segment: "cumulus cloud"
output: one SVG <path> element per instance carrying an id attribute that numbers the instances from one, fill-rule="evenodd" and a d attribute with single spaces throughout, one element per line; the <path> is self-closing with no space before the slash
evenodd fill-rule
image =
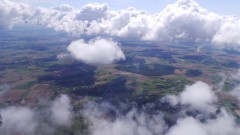
<path id="1" fill-rule="evenodd" d="M 218 114 L 216 119 L 208 120 L 206 124 L 204 124 L 204 128 L 207 130 L 208 134 L 212 135 L 217 134 L 221 135 L 234 134 L 232 135 L 236 134 L 237 135 L 240 131 L 240 126 L 235 122 L 236 120 L 233 115 L 232 115 L 229 113 L 224 109 L 222 109 L 220 114 L 219 115 Z"/>
<path id="2" fill-rule="evenodd" d="M 169 41 L 177 41 L 182 40 L 202 42 L 210 42 L 217 46 L 239 49 L 240 43 L 239 38 L 240 28 L 240 19 L 232 16 L 222 16 L 212 12 L 210 12 L 203 8 L 196 2 L 193 0 L 179 0 L 174 3 L 169 5 L 159 13 L 154 14 L 150 14 L 144 11 L 138 10 L 134 8 L 123 9 L 118 11 L 114 11 L 109 9 L 107 4 L 102 4 L 94 3 L 88 4 L 79 9 L 75 9 L 68 5 L 61 5 L 52 9 L 40 8 L 32 7 L 28 5 L 11 2 L 7 0 L 2 0 L 0 6 L 0 17 L 1 19 L 0 24 L 1 28 L 8 28 L 19 22 L 26 22 L 36 24 L 41 24 L 59 31 L 64 31 L 72 34 L 79 35 L 85 34 L 90 35 L 106 35 L 115 36 L 123 38 L 146 40 Z"/>
<path id="3" fill-rule="evenodd" d="M 164 96 L 161 100 L 162 103 L 167 103 L 173 107 L 179 104 L 185 106 L 189 109 L 193 111 L 200 111 L 200 112 L 208 114 L 209 113 L 214 113 L 217 109 L 215 104 L 217 101 L 217 97 L 211 87 L 207 84 L 203 82 L 199 81 L 198 81 L 191 85 L 187 85 L 183 91 L 178 95 L 168 95 Z"/>
<path id="4" fill-rule="evenodd" d="M 229 45 L 233 47 L 234 48 L 239 49 L 240 41 L 240 23 L 240 19 L 235 17 L 227 17 L 229 18 L 225 18 L 223 22 L 220 26 L 218 30 L 214 36 L 213 37 L 212 41 L 214 44 L 222 46 L 223 45 Z"/>
<path id="5" fill-rule="evenodd" d="M 195 1 L 191 0 L 180 0 L 175 3 L 166 7 L 164 10 L 159 13 L 157 17 L 158 19 L 159 20 L 155 21 L 149 34 L 148 39 L 158 40 L 156 39 L 160 38 L 162 34 L 163 35 L 168 38 L 172 40 L 189 40 L 193 41 L 196 40 L 200 40 L 204 41 L 211 40 L 211 36 L 215 33 L 217 29 L 218 23 L 220 21 L 220 17 L 216 14 L 209 12 L 206 10 L 200 7 Z"/>
<path id="6" fill-rule="evenodd" d="M 111 40 L 101 39 L 102 38 L 97 38 L 93 40 L 88 41 L 90 42 L 85 42 L 84 40 L 80 40 L 74 41 L 68 46 L 68 50 L 73 57 L 74 58 L 83 62 L 90 64 L 108 64 L 112 63 L 116 61 L 123 60 L 125 59 L 125 57 L 122 51 L 118 45 L 117 44 L 117 43 Z"/>
<path id="7" fill-rule="evenodd" d="M 163 103 L 169 103 L 172 107 L 173 105 L 173 107 L 177 105 L 179 101 L 179 98 L 177 96 L 173 95 L 167 95 L 165 96 L 161 99 L 162 104 Z"/>
<path id="8" fill-rule="evenodd" d="M 168 135 L 194 135 L 192 134 L 199 135 L 208 135 L 200 125 L 202 124 L 197 120 L 191 117 L 186 117 L 188 118 L 178 120 L 177 124 L 172 127 L 167 134 Z"/>
<path id="9" fill-rule="evenodd" d="M 23 19 L 26 20 L 30 19 L 31 15 L 32 8 L 29 5 L 25 4 L 19 4 L 11 2 L 7 0 L 1 0 L 0 5 L 0 29 L 7 29 L 12 28 L 15 24 L 24 22 L 23 21 Z"/>
<path id="10" fill-rule="evenodd" d="M 94 104 L 90 104 L 85 109 L 83 113 L 85 117 L 88 121 L 90 126 L 90 133 L 93 135 L 114 135 L 131 135 L 135 134 L 140 135 L 146 135 L 163 134 L 163 132 L 166 128 L 165 123 L 163 120 L 163 114 L 159 113 L 155 115 L 150 115 L 144 112 L 139 112 L 139 110 L 135 109 L 133 109 L 126 114 L 121 114 L 118 109 L 114 109 L 111 105 L 107 104 L 100 104 L 102 105 Z"/>
<path id="11" fill-rule="evenodd" d="M 220 114 L 218 114 L 216 119 L 209 119 L 204 122 L 204 123 L 195 118 L 191 117 L 182 118 L 178 120 L 177 124 L 170 128 L 169 133 L 168 131 L 167 135 L 190 135 L 194 134 L 199 135 L 217 135 L 215 134 L 222 135 L 228 135 L 230 134 L 235 135 L 239 134 L 240 129 L 239 125 L 236 124 L 235 121 L 234 117 L 223 109 Z"/>
<path id="12" fill-rule="evenodd" d="M 178 102 L 183 105 L 181 110 L 185 111 L 185 109 L 190 110 L 195 110 L 199 111 L 197 116 L 182 115 L 178 118 L 177 123 L 168 129 L 166 135 L 177 135 L 181 134 L 188 135 L 194 134 L 199 135 L 217 135 L 215 134 L 224 135 L 232 134 L 234 135 L 239 133 L 240 129 L 240 125 L 236 122 L 236 118 L 229 112 L 227 112 L 225 108 L 220 108 L 220 112 L 216 112 L 216 107 L 215 103 L 217 102 L 217 98 L 215 94 L 210 86 L 203 82 L 199 81 L 189 86 L 186 86 L 183 92 L 181 92 L 178 96 L 170 95 L 163 98 L 165 102 L 177 104 L 175 99 L 178 99 Z M 210 113 L 215 116 L 213 117 L 209 117 L 205 115 L 206 113 Z M 190 107 L 185 108 L 184 105 L 189 105 Z M 201 117 L 198 116 L 200 115 Z"/>
<path id="13" fill-rule="evenodd" d="M 93 21 L 93 20 L 97 21 L 97 20 L 105 17 L 107 13 L 108 9 L 108 5 L 105 3 L 106 4 L 91 3 L 92 4 L 88 4 L 82 7 L 80 12 L 76 15 L 76 19 L 85 21 L 85 20 L 89 21 Z"/>
<path id="14" fill-rule="evenodd" d="M 61 96 L 55 99 L 50 107 L 48 107 L 41 109 L 19 106 L 10 106 L 6 108 L 2 108 L 1 107 L 0 112 L 2 116 L 2 125 L 0 128 L 0 133 L 6 135 L 17 135 L 15 134 L 32 135 L 53 134 L 57 126 L 67 126 L 72 123 L 71 122 L 72 118 L 71 106 L 69 97 L 65 95 L 61 95 Z"/>
<path id="15" fill-rule="evenodd" d="M 215 108 L 214 104 L 217 100 L 217 98 L 212 89 L 209 85 L 203 82 L 199 81 L 190 86 L 186 86 L 185 90 L 181 93 L 179 97 L 180 99 L 180 103 L 183 105 L 189 105 L 192 109 L 204 112 L 215 112 L 216 110 L 216 106 Z"/>

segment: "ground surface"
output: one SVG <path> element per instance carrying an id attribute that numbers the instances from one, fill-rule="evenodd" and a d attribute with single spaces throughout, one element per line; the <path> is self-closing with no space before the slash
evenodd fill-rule
<path id="1" fill-rule="evenodd" d="M 141 104 L 152 102 L 162 96 L 169 94 L 176 94 L 183 90 L 185 86 L 199 80 L 209 83 L 217 92 L 219 84 L 222 80 L 222 74 L 229 75 L 234 73 L 238 70 L 240 61 L 240 53 L 228 50 L 222 50 L 211 48 L 208 45 L 185 42 L 177 43 L 162 43 L 138 41 L 123 41 L 119 40 L 120 45 L 124 52 L 126 57 L 126 61 L 120 61 L 114 64 L 108 65 L 88 65 L 70 58 L 58 59 L 57 55 L 67 53 L 66 48 L 74 38 L 53 31 L 49 29 L 39 32 L 37 28 L 22 29 L 18 28 L 13 31 L 1 31 L 0 38 L 0 85 L 2 86 L 0 90 L 3 94 L 0 94 L 0 107 L 19 104 L 21 105 L 36 106 L 42 104 L 51 100 L 60 93 L 66 93 L 70 95 L 76 108 L 84 102 L 86 96 L 93 100 L 101 99 L 105 100 L 127 102 L 131 101 Z M 239 101 L 227 93 L 238 83 L 236 80 L 226 79 L 221 92 L 218 92 L 220 103 L 239 115 L 239 109 L 236 105 Z M 76 118 L 76 122 L 74 126 L 82 126 Z M 198 49 L 201 45 L 201 50 Z"/>

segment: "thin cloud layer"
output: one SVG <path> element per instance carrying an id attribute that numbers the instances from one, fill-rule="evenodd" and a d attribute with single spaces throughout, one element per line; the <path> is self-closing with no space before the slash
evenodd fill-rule
<path id="1" fill-rule="evenodd" d="M 140 111 L 136 109 L 133 109 L 126 114 L 122 115 L 120 111 L 107 103 L 101 104 L 90 103 L 87 106 L 84 110 L 83 113 L 90 126 L 89 128 L 90 132 L 90 134 L 95 135 L 104 135 L 134 135 L 132 134 L 141 135 L 161 135 L 165 129 L 166 127 L 165 123 L 163 119 L 163 114 L 159 113 L 155 115 L 150 115 L 143 111 Z"/>
<path id="2" fill-rule="evenodd" d="M 216 115 L 216 119 L 207 119 L 206 122 L 201 122 L 201 121 L 197 119 L 192 117 L 180 118 L 177 122 L 177 124 L 170 128 L 169 132 L 165 135 L 193 135 L 191 134 L 200 135 L 217 135 L 215 134 L 222 135 L 231 135 L 229 134 L 235 135 L 239 134 L 240 130 L 240 129 L 239 125 L 236 124 L 233 116 L 225 111 L 226 110 L 222 109 L 220 114 Z"/>
<path id="3" fill-rule="evenodd" d="M 154 104 L 146 105 L 141 108 L 132 107 L 130 110 L 128 107 L 115 107 L 105 103 L 91 103 L 86 106 L 83 113 L 89 125 L 89 130 L 90 134 L 95 135 L 99 135 L 103 134 L 108 135 L 122 135 L 120 134 L 131 135 L 135 134 L 138 135 L 196 135 L 238 135 L 240 132 L 240 125 L 236 122 L 236 118 L 229 112 L 227 112 L 225 108 L 218 108 L 219 111 L 213 112 L 211 108 L 210 110 L 208 106 L 215 107 L 212 102 L 216 102 L 216 96 L 212 90 L 210 86 L 202 82 L 197 82 L 194 84 L 186 87 L 184 91 L 178 95 L 169 95 L 161 99 L 159 104 Z M 166 104 L 160 104 L 164 102 L 169 102 L 172 108 L 169 112 L 163 108 L 162 110 L 160 106 L 166 106 Z M 198 110 L 194 115 L 187 113 L 187 111 L 192 111 L 193 108 Z M 169 120 L 165 119 L 170 116 L 173 121 L 169 123 Z M 206 115 L 206 112 L 211 113 L 211 117 Z M 191 107 L 186 107 L 185 104 L 191 105 Z M 127 111 L 121 108 L 128 108 Z M 205 107 L 206 110 L 201 110 Z M 178 110 L 175 113 L 174 110 Z M 190 98 L 189 100 L 186 98 Z"/>
<path id="4" fill-rule="evenodd" d="M 178 120 L 177 124 L 172 127 L 167 134 L 168 135 L 194 135 L 192 134 L 197 135 L 208 135 L 200 125 L 202 124 L 197 120 L 191 117 L 189 117 L 182 119 Z"/>
<path id="5" fill-rule="evenodd" d="M 74 58 L 80 61 L 84 62 L 88 64 L 110 64 L 117 61 L 121 60 L 125 60 L 125 58 L 124 54 L 120 48 L 117 44 L 117 43 L 111 40 L 101 39 L 102 38 L 97 38 L 93 40 L 88 41 L 90 42 L 85 42 L 84 40 L 80 40 L 74 41 L 68 46 L 68 50 L 73 57 Z"/>
<path id="6" fill-rule="evenodd" d="M 69 12 L 74 10 L 75 9 L 71 6 L 66 4 L 65 4 L 58 6 L 52 8 L 55 10 L 57 10 L 65 12 Z"/>
<path id="7" fill-rule="evenodd" d="M 1 128 L 0 126 L 0 133 L 6 135 L 12 135 L 21 133 L 22 134 L 30 135 L 34 134 L 36 130 L 37 124 L 36 120 L 34 119 L 35 115 L 33 111 L 30 109 L 26 107 L 9 107 L 7 108 L 1 111 L 1 112 L 3 119 L 3 124 Z"/>
<path id="8" fill-rule="evenodd" d="M 63 126 L 67 126 L 71 125 L 72 117 L 72 109 L 69 97 L 66 95 L 59 95 L 61 96 L 56 99 L 55 100 L 52 105 L 50 111 L 51 109 L 51 118 L 53 123 L 57 125 Z"/>
<path id="9" fill-rule="evenodd" d="M 170 41 L 168 42 L 183 40 L 199 42 L 210 42 L 217 46 L 238 49 L 240 45 L 240 19 L 232 16 L 222 16 L 212 12 L 210 12 L 200 6 L 193 0 L 179 0 L 175 3 L 168 6 L 160 12 L 155 14 L 150 14 L 144 11 L 138 10 L 134 8 L 130 8 L 117 11 L 110 10 L 107 4 L 90 3 L 79 9 L 75 9 L 68 5 L 62 5 L 50 9 L 33 7 L 29 5 L 16 3 L 5 0 L 1 0 L 0 7 L 0 28 L 10 28 L 15 24 L 24 22 L 26 23 L 39 24 L 51 27 L 58 31 L 64 31 L 76 35 L 96 35 L 94 36 L 107 35 L 114 36 L 123 38 L 143 40 L 166 41 Z"/>
<path id="10" fill-rule="evenodd" d="M 239 101 L 240 99 L 240 84 L 238 84 L 234 89 L 230 91 L 230 94 L 233 96 L 238 98 Z M 240 104 L 239 105 L 240 107 Z"/>
<path id="11" fill-rule="evenodd" d="M 0 128 L 0 134 L 7 135 L 14 135 L 18 134 L 27 135 L 37 135 L 50 134 L 54 134 L 55 128 L 58 126 L 65 127 L 70 125 L 71 124 L 72 116 L 73 115 L 71 109 L 70 99 L 69 97 L 65 95 L 61 95 L 61 96 L 54 100 L 52 104 L 49 108 L 47 107 L 43 109 L 36 109 L 28 107 L 16 106 L 8 106 L 10 107 L 0 109 L 0 112 L 2 116 L 3 123 L 1 127 Z"/>
<path id="12" fill-rule="evenodd" d="M 3 94 L 7 93 L 8 90 L 9 92 L 10 86 L 7 84 L 4 84 L 0 85 L 0 96 L 5 95 Z"/>

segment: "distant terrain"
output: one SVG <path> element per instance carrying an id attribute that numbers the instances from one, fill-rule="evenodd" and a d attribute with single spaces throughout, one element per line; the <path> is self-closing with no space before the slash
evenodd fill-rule
<path id="1" fill-rule="evenodd" d="M 219 106 L 224 106 L 233 112 L 239 112 L 239 101 L 227 92 L 231 90 L 240 82 L 230 78 L 226 78 L 222 87 L 222 91 L 219 91 L 219 84 L 222 82 L 223 74 L 228 75 L 235 73 L 239 69 L 240 57 L 240 52 L 233 52 L 229 50 L 222 50 L 202 44 L 191 42 L 180 42 L 172 43 L 139 41 L 123 41 L 119 39 L 113 39 L 119 42 L 121 47 L 125 54 L 126 60 L 107 65 L 89 65 L 72 59 L 66 50 L 66 48 L 74 38 L 61 33 L 55 32 L 51 29 L 37 30 L 43 28 L 33 27 L 29 27 L 22 29 L 18 27 L 11 31 L 1 31 L 0 40 L 0 107 L 5 107 L 11 105 L 27 105 L 33 107 L 42 105 L 44 101 L 50 101 L 60 94 L 67 94 L 71 96 L 74 110 L 78 110 L 86 101 L 86 97 L 92 101 L 108 101 L 113 104 L 134 102 L 140 107 L 148 103 L 156 102 L 159 98 L 169 94 L 178 94 L 187 86 L 199 80 L 203 81 L 211 85 L 219 97 L 220 102 Z M 74 126 L 81 126 L 82 118 L 77 118 Z M 59 59 L 60 53 L 67 56 Z M 235 113 L 239 119 L 239 114 Z M 198 49 L 201 45 L 201 50 Z"/>

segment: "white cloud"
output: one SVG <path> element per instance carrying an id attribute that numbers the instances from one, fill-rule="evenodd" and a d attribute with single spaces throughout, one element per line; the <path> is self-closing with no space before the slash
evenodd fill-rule
<path id="1" fill-rule="evenodd" d="M 191 85 L 187 85 L 183 91 L 178 95 L 168 95 L 164 96 L 161 100 L 162 103 L 168 103 L 173 107 L 174 107 L 179 104 L 184 105 L 182 106 L 187 106 L 187 110 L 195 111 L 199 111 L 202 113 L 208 114 L 209 113 L 215 113 L 216 109 L 217 109 L 216 107 L 217 97 L 211 87 L 207 84 L 203 82 L 199 81 L 198 81 Z"/>
<path id="2" fill-rule="evenodd" d="M 102 38 L 97 38 L 93 40 L 91 40 L 87 43 L 83 40 L 81 40 L 73 41 L 67 48 L 71 55 L 76 59 L 84 62 L 90 64 L 109 64 L 119 60 L 124 60 L 125 58 L 125 57 L 122 51 L 118 46 L 117 43 L 111 40 L 101 39 Z"/>
<path id="3" fill-rule="evenodd" d="M 177 105 L 179 101 L 179 98 L 177 96 L 173 95 L 167 95 L 165 96 L 161 99 L 162 104 L 163 103 L 169 103 L 172 107 L 173 105 L 173 107 Z"/>
<path id="4" fill-rule="evenodd" d="M 211 42 L 217 46 L 231 48 L 239 49 L 240 43 L 240 27 L 240 18 L 229 16 L 222 16 L 206 10 L 193 0 L 179 0 L 175 3 L 167 6 L 164 10 L 156 14 L 149 14 L 144 11 L 139 11 L 134 8 L 130 8 L 117 11 L 109 10 L 108 5 L 106 4 L 100 4 L 96 3 L 88 4 L 79 9 L 74 9 L 68 5 L 63 5 L 53 8 L 56 9 L 37 8 L 27 5 L 10 2 L 7 0 L 3 0 L 0 4 L 0 19 L 1 17 L 0 28 L 9 28 L 15 24 L 21 22 L 35 23 L 45 25 L 53 28 L 56 30 L 65 31 L 72 34 L 80 35 L 84 34 L 93 35 L 100 35 L 104 34 L 126 38 L 144 40 L 172 41 L 179 40 L 186 40 L 202 42 Z"/>
<path id="5" fill-rule="evenodd" d="M 198 110 L 200 112 L 199 113 L 196 117 L 185 115 L 179 117 L 176 124 L 170 128 L 166 134 L 167 135 L 190 135 L 194 134 L 199 135 L 227 135 L 231 134 L 236 135 L 240 132 L 240 126 L 235 121 L 235 117 L 224 109 L 225 108 L 221 108 L 220 113 L 217 113 L 216 110 L 217 109 L 215 103 L 217 102 L 217 98 L 212 89 L 210 86 L 203 82 L 197 82 L 192 85 L 186 87 L 184 91 L 179 94 L 178 98 L 179 102 L 183 105 L 188 105 L 191 107 L 186 109 L 194 110 Z M 214 118 L 208 117 L 205 113 L 210 113 L 216 117 Z M 172 100 L 168 101 L 171 103 L 171 102 L 176 101 L 176 96 L 172 96 L 175 98 L 167 98 Z M 183 108 L 180 110 L 184 110 L 187 108 Z"/>
<path id="6" fill-rule="evenodd" d="M 67 126 L 71 125 L 72 117 L 72 110 L 70 100 L 68 96 L 66 95 L 60 95 L 60 97 L 56 99 L 55 100 L 52 105 L 50 109 L 51 113 L 51 119 L 54 124 L 62 126 Z"/>
<path id="7" fill-rule="evenodd" d="M 207 119 L 206 122 L 200 122 L 199 120 L 192 117 L 180 118 L 177 123 L 177 124 L 170 128 L 169 132 L 165 135 L 193 135 L 191 134 L 200 135 L 235 135 L 239 134 L 240 130 L 239 124 L 238 126 L 235 122 L 235 121 L 234 117 L 223 109 L 222 109 L 220 114 L 217 115 L 215 119 Z"/>
<path id="8" fill-rule="evenodd" d="M 3 135 L 14 135 L 18 134 L 27 135 L 36 135 L 49 134 L 53 134 L 55 130 L 55 128 L 59 126 L 63 127 L 70 126 L 73 115 L 71 110 L 71 106 L 69 97 L 66 95 L 61 95 L 60 97 L 55 99 L 50 107 L 46 107 L 42 109 L 19 106 L 9 106 L 5 108 L 0 108 L 0 112 L 2 116 L 2 126 L 0 126 L 0 134 Z"/>
<path id="9" fill-rule="evenodd" d="M 0 126 L 0 133 L 6 135 L 12 135 L 21 133 L 26 135 L 30 135 L 34 134 L 36 129 L 37 123 L 34 117 L 36 117 L 35 116 L 34 112 L 30 109 L 26 107 L 9 107 L 7 108 L 1 111 L 1 112 L 3 119 L 3 124 L 1 128 Z"/>
<path id="10" fill-rule="evenodd" d="M 166 135 L 194 135 L 192 134 L 197 135 L 208 135 L 201 125 L 201 123 L 197 120 L 191 117 L 189 117 L 182 119 L 178 120 L 177 124 L 172 127 Z"/>
<path id="11" fill-rule="evenodd" d="M 108 10 L 108 6 L 105 2 L 105 4 L 91 3 L 93 4 L 88 4 L 82 7 L 79 13 L 79 14 L 76 15 L 76 19 L 84 21 L 86 20 L 89 21 L 93 21 L 93 20 L 97 21 L 99 19 L 106 17 L 106 15 Z"/>
<path id="12" fill-rule="evenodd" d="M 85 122 L 87 121 L 89 133 L 93 135 L 123 135 L 134 135 L 132 134 L 141 135 L 215 135 L 238 135 L 240 132 L 240 126 L 236 121 L 235 117 L 223 108 L 218 112 L 211 113 L 213 117 L 204 117 L 200 120 L 196 117 L 186 114 L 182 115 L 177 112 L 173 115 L 170 113 L 171 117 L 178 121 L 169 125 L 167 121 L 165 121 L 165 116 L 169 116 L 169 113 L 155 108 L 156 106 L 151 105 L 140 108 L 138 108 L 122 105 L 116 107 L 106 103 L 95 103 L 91 102 L 85 106 L 84 105 L 82 112 Z M 3 119 L 3 124 L 0 128 L 0 133 L 7 135 L 23 134 L 26 135 L 54 134 L 54 128 L 57 126 L 67 126 L 72 115 L 69 96 L 62 95 L 55 99 L 50 107 L 43 111 L 26 107 L 20 107 L 13 106 L 1 109 L 0 109 Z M 206 89 L 205 94 L 211 88 L 202 82 L 198 82 L 188 87 L 181 93 L 187 92 L 190 89 L 196 92 L 198 88 Z M 203 95 L 198 92 L 190 96 L 192 96 L 199 99 Z M 183 106 L 175 106 L 179 112 L 180 112 L 186 108 Z M 201 101 L 197 101 L 197 104 L 204 104 L 212 98 L 208 98 L 209 100 L 202 99 L 202 103 L 198 103 Z M 177 97 L 167 96 L 175 101 Z M 52 113 L 44 113 L 49 111 Z M 200 111 L 199 114 L 204 113 Z M 198 93 L 199 97 L 197 97 Z"/>
<path id="13" fill-rule="evenodd" d="M 28 12 L 30 12 L 29 10 L 31 9 L 30 6 L 29 6 L 25 4 L 18 4 L 10 2 L 7 0 L 1 0 L 0 5 L 0 29 L 7 29 L 13 27 L 13 25 L 17 23 L 21 23 L 24 16 L 26 15 L 27 19 L 29 16 Z"/>
<path id="14" fill-rule="evenodd" d="M 164 118 L 164 113 L 168 116 L 168 112 L 160 112 L 156 110 L 153 110 L 159 113 L 154 113 L 152 109 L 151 113 L 143 109 L 135 108 L 131 109 L 125 113 L 119 107 L 115 107 L 105 103 L 104 104 L 100 103 L 91 103 L 86 105 L 83 111 L 83 115 L 88 123 L 89 127 L 90 134 L 95 135 L 113 135 L 111 134 L 118 135 L 133 135 L 131 134 L 141 135 L 194 135 L 238 135 L 240 128 L 239 124 L 237 124 L 236 120 L 233 115 L 228 112 L 223 108 L 217 113 L 213 113 L 214 117 L 204 117 L 204 119 L 199 120 L 198 117 L 191 116 L 187 115 L 175 115 L 178 116 L 173 118 L 176 119 L 176 123 L 172 123 L 169 128 Z M 185 108 L 178 108 L 179 112 L 180 111 Z"/>
<path id="15" fill-rule="evenodd" d="M 91 104 L 86 107 L 88 108 L 84 110 L 84 115 L 88 121 L 90 126 L 90 133 L 93 135 L 134 135 L 132 134 L 141 135 L 152 135 L 157 134 L 161 135 L 165 129 L 166 127 L 162 117 L 163 117 L 161 113 L 159 113 L 155 115 L 148 115 L 147 113 L 143 112 L 138 112 L 138 110 L 137 109 L 133 109 L 126 114 L 121 114 L 118 109 L 115 109 L 111 106 L 107 104 L 100 105 L 96 104 Z M 108 112 L 111 111 L 111 110 L 117 114 L 111 116 L 111 113 Z"/>
<path id="16" fill-rule="evenodd" d="M 214 92 L 213 92 L 211 87 L 207 84 L 203 82 L 198 81 L 192 85 L 188 86 L 187 85 L 185 89 L 179 96 L 181 105 L 189 105 L 190 107 L 191 108 L 195 110 L 208 113 L 209 112 L 214 113 L 216 110 L 216 108 L 214 104 L 217 100 L 217 98 Z"/>
<path id="17" fill-rule="evenodd" d="M 222 135 L 230 135 L 228 134 L 236 135 L 240 133 L 240 126 L 234 121 L 236 121 L 233 115 L 232 115 L 224 109 L 222 109 L 220 114 L 216 116 L 218 117 L 215 119 L 208 120 L 206 124 L 204 124 L 204 127 L 208 133 L 208 134 L 213 135 L 217 135 L 215 134 Z"/>
<path id="18" fill-rule="evenodd" d="M 164 36 L 170 36 L 167 38 L 174 40 L 174 39 L 195 40 L 201 40 L 205 41 L 210 39 L 212 35 L 216 32 L 218 24 L 220 17 L 214 13 L 208 12 L 204 9 L 199 6 L 195 1 L 191 0 L 180 0 L 175 3 L 166 7 L 163 11 L 160 12 L 157 17 L 157 21 L 155 23 L 152 27 L 153 31 L 149 31 L 151 32 L 155 32 L 148 38 L 153 39 L 155 39 L 160 38 L 164 33 Z"/>
<path id="19" fill-rule="evenodd" d="M 213 37 L 212 42 L 217 45 L 223 46 L 224 45 L 232 46 L 233 48 L 240 49 L 239 44 L 240 46 L 240 19 L 235 17 L 227 17 L 223 19 L 223 21 L 215 35 Z"/>

